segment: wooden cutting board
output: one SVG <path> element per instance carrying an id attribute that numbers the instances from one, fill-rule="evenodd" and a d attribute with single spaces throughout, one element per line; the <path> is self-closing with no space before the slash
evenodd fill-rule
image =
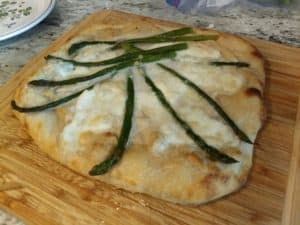
<path id="1" fill-rule="evenodd" d="M 300 217 L 300 109 L 299 105 L 300 75 L 300 49 L 293 48 L 254 39 L 249 39 L 261 52 L 267 61 L 266 66 L 267 76 L 265 98 L 268 115 L 265 127 L 259 135 L 255 148 L 254 165 L 247 185 L 240 191 L 220 200 L 198 207 L 187 207 L 165 202 L 142 194 L 135 194 L 120 190 L 100 182 L 93 181 L 74 172 L 51 160 L 44 154 L 40 152 L 14 116 L 9 106 L 12 95 L 26 74 L 30 74 L 34 67 L 40 63 L 45 55 L 57 48 L 82 28 L 92 23 L 108 16 L 116 16 L 121 12 L 103 11 L 89 17 L 66 34 L 35 58 L 10 80 L 5 86 L 0 89 L 0 206 L 4 208 L 32 225 L 68 225 L 109 224 L 113 225 L 154 224 L 179 224 L 194 225 L 199 224 L 222 225 L 248 225 L 252 224 L 265 225 L 300 225 Z"/>

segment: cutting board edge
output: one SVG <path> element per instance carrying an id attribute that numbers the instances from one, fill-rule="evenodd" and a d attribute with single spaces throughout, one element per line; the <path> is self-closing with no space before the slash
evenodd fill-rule
<path id="1" fill-rule="evenodd" d="M 294 133 L 294 137 L 293 150 L 291 158 L 292 158 L 290 167 L 289 171 L 289 175 L 284 205 L 282 220 L 282 225 L 297 225 L 300 220 L 299 209 L 300 211 L 300 95 L 298 98 L 298 106 L 296 124 Z"/>
<path id="2" fill-rule="evenodd" d="M 13 188 L 15 187 L 10 188 L 5 191 L 0 191 L 0 202 L 6 202 L 6 204 L 0 204 L 0 208 L 6 212 L 7 212 L 15 217 L 20 220 L 26 222 L 26 225 L 38 225 L 40 224 L 34 223 L 34 220 L 30 220 L 26 217 L 26 213 L 24 214 L 22 213 L 26 207 L 26 211 L 31 210 L 26 204 L 24 204 L 17 199 L 15 199 L 10 196 L 9 196 L 8 192 L 12 191 L 20 193 L 21 190 L 21 193 L 24 187 L 20 182 L 14 179 L 11 180 L 7 182 L 13 182 L 19 185 L 19 187 L 17 188 Z M 19 179 L 18 175 L 17 175 L 4 166 L 0 164 L 0 170 L 6 172 L 4 173 L 8 173 L 12 174 Z M 18 210 L 19 207 L 23 208 L 23 210 Z M 0 187 L 1 188 L 2 183 Z"/>

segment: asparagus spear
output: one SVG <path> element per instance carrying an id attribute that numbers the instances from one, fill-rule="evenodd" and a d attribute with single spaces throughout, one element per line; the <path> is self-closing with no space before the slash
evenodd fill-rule
<path id="1" fill-rule="evenodd" d="M 118 139 L 118 143 L 114 150 L 114 151 L 111 156 L 109 156 L 106 160 L 99 164 L 94 166 L 89 172 L 90 175 L 93 176 L 105 174 L 108 171 L 116 164 L 121 160 L 123 154 L 126 149 L 126 146 L 128 142 L 132 126 L 133 117 L 134 111 L 134 101 L 135 95 L 134 84 L 132 79 L 129 75 L 127 81 L 127 94 L 128 96 L 125 105 L 125 112 L 124 116 L 123 123 L 120 135 Z"/>
<path id="2" fill-rule="evenodd" d="M 70 55 L 74 53 L 78 50 L 84 47 L 89 45 L 106 44 L 112 45 L 116 43 L 115 41 L 83 41 L 81 42 L 75 43 L 71 45 L 71 46 L 68 50 L 68 54 Z"/>
<path id="3" fill-rule="evenodd" d="M 59 99 L 42 105 L 30 107 L 24 107 L 18 106 L 14 99 L 12 102 L 11 100 L 11 105 L 13 109 L 22 113 L 26 113 L 43 111 L 49 109 L 54 108 L 66 103 L 79 96 L 86 90 L 90 90 L 91 89 L 96 85 L 94 84 L 77 92 Z M 112 73 L 111 74 L 107 79 L 109 79 L 113 77 L 118 73 L 116 72 Z"/>
<path id="4" fill-rule="evenodd" d="M 211 160 L 214 160 L 219 161 L 226 164 L 229 164 L 238 162 L 237 160 L 219 151 L 219 150 L 212 146 L 208 145 L 202 137 L 194 132 L 194 131 L 189 125 L 189 124 L 180 117 L 168 101 L 161 90 L 157 87 L 148 75 L 147 75 L 145 70 L 143 68 L 142 72 L 145 79 L 145 81 L 155 94 L 157 98 L 160 102 L 165 108 L 172 116 L 185 131 L 186 133 L 194 142 L 201 150 L 205 151 Z"/>
<path id="5" fill-rule="evenodd" d="M 158 63 L 158 66 L 167 71 L 179 79 L 186 85 L 190 87 L 194 90 L 208 102 L 216 111 L 231 128 L 236 135 L 242 140 L 248 143 L 252 144 L 251 140 L 250 139 L 235 123 L 229 116 L 216 101 L 212 98 L 204 91 L 194 83 L 188 79 L 184 77 L 176 71 L 162 64 Z"/>
<path id="6" fill-rule="evenodd" d="M 12 102 L 11 100 L 11 105 L 13 109 L 17 111 L 22 113 L 37 112 L 43 111 L 49 109 L 54 108 L 61 105 L 66 103 L 79 96 L 86 90 L 92 89 L 95 86 L 93 85 L 79 91 L 75 93 L 62 98 L 49 103 L 37 106 L 31 107 L 24 107 L 18 106 L 14 99 Z"/>
<path id="7" fill-rule="evenodd" d="M 147 55 L 136 61 L 135 60 L 125 61 L 115 65 L 108 67 L 89 75 L 72 78 L 64 80 L 57 80 L 59 81 L 51 80 L 47 80 L 43 79 L 35 80 L 30 81 L 29 84 L 35 86 L 45 86 L 50 87 L 68 85 L 72 85 L 78 83 L 87 81 L 107 75 L 109 73 L 114 72 L 130 67 L 134 65 L 138 62 L 143 63 L 148 63 L 158 61 L 164 59 L 174 58 L 177 54 L 174 52 L 168 52 L 170 53 L 166 53 L 154 55 Z"/>
<path id="8" fill-rule="evenodd" d="M 74 53 L 84 47 L 89 45 L 102 44 L 120 44 L 121 46 L 121 42 L 119 41 L 82 41 L 84 42 L 79 42 L 74 44 L 69 48 L 68 53 L 70 55 Z M 160 37 L 166 37 L 175 36 L 179 36 L 187 34 L 193 33 L 193 32 L 192 28 L 188 27 L 183 27 L 185 28 L 181 28 L 166 32 L 161 34 L 155 35 L 149 37 L 147 38 Z M 131 40 L 138 40 L 141 38 L 136 38 L 138 39 L 130 39 L 132 44 L 133 41 Z"/>
<path id="9" fill-rule="evenodd" d="M 218 39 L 218 35 L 192 35 L 188 36 L 176 36 L 166 37 L 162 36 L 156 37 L 135 39 L 130 40 L 126 40 L 122 42 L 120 42 L 114 45 L 111 49 L 116 49 L 120 47 L 122 43 L 156 43 L 175 42 L 194 41 L 199 41 L 216 40 Z"/>
<path id="10" fill-rule="evenodd" d="M 121 48 L 125 50 L 125 52 L 129 53 L 132 52 L 140 52 L 145 50 L 142 49 L 137 47 L 133 44 L 129 43 L 123 43 L 121 46 Z"/>
<path id="11" fill-rule="evenodd" d="M 56 60 L 60 60 L 64 62 L 70 63 L 76 66 L 80 66 L 91 67 L 96 66 L 107 65 L 116 63 L 120 63 L 126 61 L 133 60 L 137 60 L 138 58 L 153 54 L 153 55 L 176 51 L 184 50 L 188 48 L 188 45 L 185 43 L 177 43 L 179 44 L 175 44 L 156 48 L 148 50 L 142 50 L 135 47 L 126 45 L 124 48 L 130 49 L 132 50 L 131 51 L 122 55 L 118 56 L 117 57 L 105 60 L 96 62 L 82 62 L 70 59 L 65 59 L 60 57 L 49 55 L 44 59 L 48 60 L 54 59 Z M 135 51 L 134 51 L 131 49 L 135 49 Z"/>

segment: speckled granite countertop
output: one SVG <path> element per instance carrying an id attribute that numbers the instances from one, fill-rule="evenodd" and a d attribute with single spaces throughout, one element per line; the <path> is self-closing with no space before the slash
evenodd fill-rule
<path id="1" fill-rule="evenodd" d="M 71 27 L 86 16 L 98 10 L 106 8 L 120 10 L 167 20 L 170 20 L 195 26 L 208 27 L 237 34 L 248 35 L 296 47 L 300 47 L 300 9 L 294 9 L 254 8 L 245 9 L 240 5 L 231 8 L 227 8 L 213 15 L 197 14 L 199 15 L 189 16 L 181 13 L 166 4 L 164 0 L 101 0 L 58 0 L 56 7 L 49 17 L 36 27 L 25 33 L 15 38 L 0 43 L 0 86 L 4 84 L 16 72 L 34 56 L 49 45 L 53 41 Z M 20 225 L 24 224 L 5 212 L 0 210 L 0 225 Z"/>

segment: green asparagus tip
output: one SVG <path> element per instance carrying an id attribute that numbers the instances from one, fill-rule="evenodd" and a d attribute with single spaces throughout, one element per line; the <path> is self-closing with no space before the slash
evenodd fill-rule
<path id="1" fill-rule="evenodd" d="M 102 175 L 109 171 L 109 169 L 113 167 L 119 160 L 112 157 L 113 158 L 109 158 L 111 159 L 105 161 L 98 165 L 96 165 L 89 171 L 89 175 L 91 176 L 95 176 Z"/>

